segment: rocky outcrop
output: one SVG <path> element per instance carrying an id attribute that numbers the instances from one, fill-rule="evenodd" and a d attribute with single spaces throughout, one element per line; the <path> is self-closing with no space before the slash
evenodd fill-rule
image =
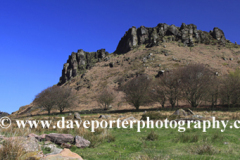
<path id="1" fill-rule="evenodd" d="M 74 119 L 81 120 L 80 114 L 78 112 L 74 112 Z"/>
<path id="2" fill-rule="evenodd" d="M 74 137 L 70 134 L 61 134 L 55 133 L 51 133 L 45 136 L 45 140 L 50 141 L 56 144 L 60 144 L 61 145 L 63 143 L 68 143 L 73 144 L 74 142 Z"/>
<path id="3" fill-rule="evenodd" d="M 33 133 L 32 133 L 27 136 L 29 137 L 33 137 L 39 141 L 41 141 L 45 140 L 45 138 L 46 134 L 41 135 L 37 135 Z"/>
<path id="4" fill-rule="evenodd" d="M 193 47 L 196 43 L 213 44 L 217 44 L 224 45 L 230 41 L 225 38 L 224 32 L 220 29 L 216 27 L 209 32 L 198 30 L 196 25 L 192 24 L 187 25 L 184 23 L 179 27 L 173 25 L 169 25 L 165 23 L 159 23 L 157 26 L 152 28 L 143 26 L 137 28 L 134 26 L 129 29 L 120 40 L 118 45 L 114 53 L 120 54 L 125 53 L 144 44 L 146 47 L 150 47 L 159 45 L 165 42 L 175 41 L 179 42 L 179 46 L 186 46 Z M 82 75 L 80 80 L 78 80 L 76 90 L 79 90 L 84 87 L 91 88 L 92 86 L 88 79 L 84 78 L 84 74 L 87 69 L 91 69 L 95 63 L 102 61 L 109 61 L 110 59 L 109 53 L 104 50 L 106 49 L 101 49 L 94 52 L 86 52 L 80 49 L 76 52 L 72 52 L 67 61 L 63 66 L 62 75 L 60 78 L 58 85 L 62 85 L 78 75 Z M 109 62 L 108 66 L 112 68 L 113 67 L 120 64 L 120 63 Z M 147 59 L 143 59 L 144 62 L 147 62 Z M 166 44 L 162 46 L 166 49 Z M 168 57 L 168 52 L 164 54 Z"/>
<path id="5" fill-rule="evenodd" d="M 183 116 L 187 116 L 188 114 L 182 109 L 178 109 L 172 114 L 174 115 Z"/>
<path id="6" fill-rule="evenodd" d="M 212 31 L 208 32 L 197 30 L 197 26 L 193 24 L 186 25 L 185 23 L 182 23 L 181 27 L 177 27 L 174 25 L 169 25 L 165 23 L 161 23 L 156 26 L 157 27 L 149 28 L 142 26 L 138 28 L 134 27 L 130 28 L 121 39 L 119 43 L 115 52 L 115 53 L 122 54 L 120 53 L 125 53 L 139 46 L 139 45 L 146 44 L 148 48 L 149 47 L 160 44 L 163 42 L 174 41 L 178 41 L 184 43 L 184 45 L 189 46 L 194 46 L 195 43 L 203 43 L 208 44 L 213 40 L 217 40 L 218 44 L 225 45 L 226 41 L 226 39 L 222 30 L 216 27 Z"/>
<path id="7" fill-rule="evenodd" d="M 78 74 L 82 74 L 85 73 L 86 69 L 91 69 L 97 61 L 98 62 L 99 62 L 103 60 L 109 53 L 104 50 L 106 49 L 101 49 L 96 52 L 86 52 L 81 49 L 80 48 L 76 54 L 76 52 L 72 52 L 67 61 L 68 62 L 64 64 L 62 72 L 62 76 L 60 78 L 58 85 L 62 85 L 63 84 L 72 78 L 78 75 Z"/>
<path id="8" fill-rule="evenodd" d="M 80 148 L 84 148 L 89 146 L 90 145 L 90 141 L 87 140 L 80 136 L 75 136 L 75 143 L 76 147 Z"/>
<path id="9" fill-rule="evenodd" d="M 26 137 L 33 140 L 44 141 L 42 140 L 54 143 L 60 145 L 64 148 L 71 148 L 72 144 L 76 144 L 74 145 L 79 148 L 84 148 L 89 146 L 91 142 L 78 135 L 74 137 L 73 135 L 69 134 L 60 134 L 56 133 L 44 134 L 39 136 L 33 133 L 31 133 Z M 51 146 L 50 148 L 54 149 L 54 146 L 53 148 L 51 143 L 50 147 Z M 0 139 L 1 141 L 1 137 L 0 135 Z M 44 136 L 44 140 L 43 138 Z"/>
<path id="10" fill-rule="evenodd" d="M 10 115 L 9 114 L 5 112 L 0 112 L 0 118 L 6 116 Z"/>
<path id="11" fill-rule="evenodd" d="M 83 160 L 82 157 L 77 154 L 72 152 L 68 149 L 64 148 L 59 154 L 49 155 L 43 158 L 40 159 L 42 160 Z"/>

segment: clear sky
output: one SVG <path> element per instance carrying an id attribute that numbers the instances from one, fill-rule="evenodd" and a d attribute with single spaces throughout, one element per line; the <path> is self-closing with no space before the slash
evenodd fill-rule
<path id="1" fill-rule="evenodd" d="M 167 1 L 155 0 L 57 0 L 0 0 L 0 69 L 0 86 L 1 90 L 0 95 L 0 111 L 11 112 L 18 110 L 20 106 L 30 104 L 36 95 L 44 89 L 58 83 L 63 66 L 71 52 L 81 49 L 85 51 L 95 51 L 104 47 L 109 52 L 113 52 L 116 48 L 119 41 L 126 31 L 133 26 L 139 27 L 143 25 L 147 27 L 155 27 L 159 23 L 175 24 L 176 26 L 180 26 L 182 22 L 187 24 L 194 23 L 200 30 L 209 31 L 216 27 L 218 27 L 224 31 L 226 38 L 233 42 L 240 42 L 240 0 L 171 0 Z"/>

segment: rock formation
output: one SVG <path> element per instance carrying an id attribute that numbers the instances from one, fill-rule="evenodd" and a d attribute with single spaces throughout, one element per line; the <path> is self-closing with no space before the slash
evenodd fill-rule
<path id="1" fill-rule="evenodd" d="M 9 114 L 5 112 L 0 112 L 0 118 L 6 116 L 10 115 Z"/>
<path id="2" fill-rule="evenodd" d="M 202 43 L 209 44 L 211 40 L 217 40 L 218 44 L 225 45 L 226 41 L 226 39 L 222 30 L 216 27 L 211 31 L 210 32 L 200 31 L 202 30 L 197 30 L 197 26 L 193 24 L 186 25 L 185 23 L 182 23 L 181 27 L 177 27 L 174 25 L 169 25 L 165 23 L 159 23 L 156 27 L 150 28 L 149 28 L 142 26 L 138 28 L 134 27 L 130 28 L 121 39 L 119 43 L 115 52 L 115 53 L 122 54 L 120 53 L 125 53 L 143 44 L 147 45 L 147 47 L 152 47 L 152 46 L 161 44 L 162 42 L 177 41 L 182 42 L 184 45 L 189 46 L 194 46 L 194 43 Z"/>
<path id="3" fill-rule="evenodd" d="M 68 62 L 64 64 L 62 72 L 62 76 L 60 78 L 58 85 L 62 85 L 73 77 L 77 76 L 78 74 L 82 74 L 84 73 L 86 69 L 91 69 L 91 67 L 93 67 L 96 62 L 99 62 L 106 57 L 109 53 L 104 50 L 106 49 L 101 49 L 96 52 L 86 52 L 81 49 L 76 53 L 77 52 L 72 52 L 72 53 L 67 61 Z"/>
<path id="4" fill-rule="evenodd" d="M 165 23 L 159 23 L 156 27 L 150 28 L 142 26 L 138 28 L 134 27 L 130 28 L 121 39 L 116 49 L 115 53 L 120 54 L 125 53 L 133 49 L 138 47 L 143 44 L 147 47 L 151 47 L 154 46 L 159 45 L 164 42 L 176 41 L 183 44 L 185 46 L 193 47 L 197 43 L 211 44 L 212 43 L 223 45 L 227 42 L 231 42 L 226 39 L 222 30 L 216 27 L 209 32 L 198 30 L 196 25 L 192 24 L 187 25 L 184 23 L 182 23 L 181 27 L 177 27 L 174 25 L 169 25 Z M 88 88 L 92 87 L 91 86 L 88 81 L 88 79 L 83 79 L 85 71 L 92 68 L 96 62 L 107 61 L 111 58 L 107 55 L 110 54 L 104 50 L 106 49 L 101 49 L 95 52 L 86 52 L 81 49 L 76 52 L 72 52 L 67 61 L 63 66 L 62 75 L 58 84 L 61 85 L 70 80 L 74 77 L 81 74 L 81 77 Z M 114 63 L 113 62 L 109 63 L 109 67 L 114 67 Z M 83 86 L 78 86 L 77 90 L 81 88 Z M 169 53 L 165 53 L 166 57 Z M 80 80 L 79 83 L 84 84 Z"/>

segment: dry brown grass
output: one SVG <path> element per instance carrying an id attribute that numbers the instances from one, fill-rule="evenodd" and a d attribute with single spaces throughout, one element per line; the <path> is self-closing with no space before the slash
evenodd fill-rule
<path id="1" fill-rule="evenodd" d="M 20 144 L 22 144 L 21 140 L 17 138 L 13 139 L 9 138 L 10 139 L 5 140 L 3 144 L 3 148 L 0 149 L 0 159 L 3 160 L 17 160 L 21 159 L 22 156 L 26 153 L 22 145 Z"/>

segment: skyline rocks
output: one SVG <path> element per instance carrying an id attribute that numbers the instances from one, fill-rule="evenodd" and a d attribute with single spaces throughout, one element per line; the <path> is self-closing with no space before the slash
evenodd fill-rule
<path id="1" fill-rule="evenodd" d="M 134 26 L 129 29 L 121 39 L 115 51 L 115 53 L 122 54 L 120 53 L 125 53 L 139 46 L 140 45 L 144 44 L 148 47 L 156 46 L 159 45 L 164 42 L 175 41 L 181 42 L 182 43 L 186 46 L 194 46 L 194 43 L 202 43 L 209 44 L 211 40 L 217 40 L 218 43 L 225 46 L 226 40 L 224 33 L 220 28 L 214 27 L 214 29 L 209 32 L 198 30 L 197 31 L 197 26 L 193 24 L 186 25 L 185 23 L 182 23 L 181 27 L 177 27 L 174 25 L 169 25 L 165 23 L 160 23 L 155 27 L 151 28 L 143 26 L 137 28 Z"/>
<path id="2" fill-rule="evenodd" d="M 106 49 L 101 49 L 96 51 L 98 52 L 86 52 L 81 49 L 80 48 L 76 54 L 76 52 L 72 52 L 67 61 L 68 62 L 64 64 L 62 72 L 62 76 L 60 78 L 58 85 L 62 85 L 73 77 L 77 76 L 78 74 L 82 74 L 84 73 L 86 69 L 91 69 L 97 61 L 98 62 L 99 62 L 109 54 L 109 53 L 104 50 Z"/>

